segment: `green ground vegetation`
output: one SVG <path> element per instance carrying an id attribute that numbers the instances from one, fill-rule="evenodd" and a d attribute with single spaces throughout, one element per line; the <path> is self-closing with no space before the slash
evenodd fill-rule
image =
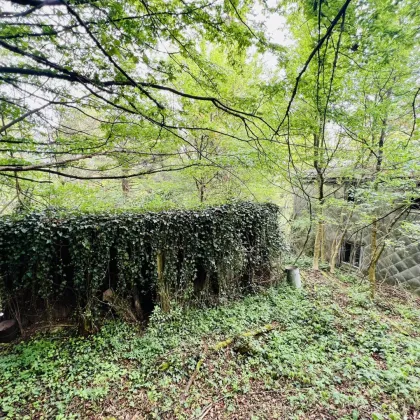
<path id="1" fill-rule="evenodd" d="M 322 272 L 303 271 L 305 286 L 302 291 L 292 290 L 281 282 L 275 287 L 252 296 L 214 308 L 190 309 L 173 308 L 169 314 L 155 309 L 147 327 L 125 324 L 115 319 L 106 323 L 99 333 L 86 337 L 77 336 L 71 329 L 36 333 L 29 339 L 0 347 L 0 412 L 7 418 L 104 418 L 108 419 L 137 418 L 199 419 L 208 418 L 297 419 L 320 418 L 349 419 L 413 419 L 420 414 L 420 300 L 394 288 L 380 288 L 374 301 L 370 300 L 367 286 L 349 275 L 339 273 L 334 278 Z"/>

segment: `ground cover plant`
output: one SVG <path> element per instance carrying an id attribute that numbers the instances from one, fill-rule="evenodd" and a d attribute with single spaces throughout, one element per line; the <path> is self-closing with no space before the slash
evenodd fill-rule
<path id="1" fill-rule="evenodd" d="M 318 272 L 304 271 L 305 288 L 300 291 L 291 289 L 282 284 L 253 296 L 215 308 L 186 310 L 175 306 L 169 314 L 156 309 L 147 328 L 143 331 L 137 326 L 116 320 L 108 323 L 96 334 L 86 337 L 77 336 L 66 330 L 37 334 L 29 340 L 0 347 L 0 412 L 7 418 L 102 418 L 132 419 L 153 418 L 181 419 L 226 418 L 261 419 L 266 418 L 297 419 L 417 419 L 420 414 L 420 314 L 419 299 L 393 289 L 380 289 L 374 302 L 370 301 L 368 287 L 346 274 L 339 273 L 334 278 Z"/>
<path id="2" fill-rule="evenodd" d="M 412 287 L 419 292 L 420 216 L 420 2 L 416 0 L 100 0 L 0 0 L 0 314 L 0 341 L 9 340 L 19 329 L 26 334 L 18 343 L 0 346 L 0 418 L 201 419 L 205 418 L 386 419 L 419 419 L 419 299 L 397 289 L 384 289 L 381 280 Z M 286 288 L 276 270 L 282 264 L 298 265 L 303 272 L 305 289 L 298 291 Z M 364 276 L 361 280 L 340 271 L 346 266 Z M 297 255 L 285 262 L 284 253 L 290 249 Z"/>

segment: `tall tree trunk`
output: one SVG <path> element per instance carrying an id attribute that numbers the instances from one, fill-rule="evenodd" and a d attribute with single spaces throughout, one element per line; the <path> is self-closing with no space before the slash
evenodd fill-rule
<path id="1" fill-rule="evenodd" d="M 344 235 L 345 234 L 341 235 L 337 238 L 335 238 L 332 248 L 332 251 L 330 259 L 330 270 L 329 270 L 332 275 L 333 273 L 334 275 L 337 262 L 337 259 L 340 251 L 344 236 Z"/>
<path id="2" fill-rule="evenodd" d="M 122 181 L 122 189 L 124 196 L 127 196 L 129 194 L 130 188 L 129 182 L 127 178 L 123 178 Z"/>
<path id="3" fill-rule="evenodd" d="M 317 223 L 317 228 L 316 232 L 314 248 L 313 263 L 313 269 L 315 270 L 319 270 L 319 262 L 321 251 L 322 232 L 323 228 L 323 222 L 324 221 L 320 220 Z"/>
<path id="4" fill-rule="evenodd" d="M 376 217 L 372 224 L 371 235 L 371 243 L 370 262 L 368 270 L 368 277 L 370 286 L 370 290 L 371 298 L 373 299 L 375 294 L 376 286 L 376 269 L 378 258 L 379 260 L 378 249 L 377 239 L 378 233 L 378 221 Z M 382 169 L 383 155 L 383 149 L 385 140 L 386 132 L 387 120 L 386 118 L 382 120 L 382 126 L 378 144 L 378 151 L 376 157 L 376 177 L 374 187 L 375 192 L 378 191 L 378 176 Z"/>
<path id="5" fill-rule="evenodd" d="M 200 202 L 201 203 L 202 203 L 206 200 L 205 199 L 206 182 L 204 178 L 199 178 L 193 177 L 195 182 Z"/>
<path id="6" fill-rule="evenodd" d="M 128 178 L 122 178 L 121 183 L 122 191 L 124 196 L 127 197 L 130 191 L 130 183 Z M 122 171 L 124 176 L 125 175 L 129 172 L 128 171 L 125 167 Z"/>
<path id="7" fill-rule="evenodd" d="M 324 226 L 323 214 L 324 196 L 324 176 L 321 161 L 322 163 L 322 154 L 319 147 L 319 136 L 315 134 L 314 135 L 315 154 L 314 167 L 317 172 L 318 198 L 319 208 L 319 215 L 317 225 L 315 241 L 314 245 L 313 262 L 313 269 L 318 271 L 319 267 L 319 261 L 324 252 L 322 249 L 323 248 Z"/>
<path id="8" fill-rule="evenodd" d="M 326 234 L 325 229 L 325 223 L 323 220 L 322 225 L 321 232 L 320 251 L 320 258 L 321 262 L 325 263 L 326 262 L 325 249 L 325 239 L 326 241 L 325 234 Z"/>
<path id="9" fill-rule="evenodd" d="M 371 231 L 371 258 L 368 270 L 368 276 L 370 287 L 370 294 L 372 299 L 374 298 L 376 287 L 376 271 L 377 261 L 379 257 L 377 256 L 378 252 L 377 236 L 378 232 L 378 221 L 374 220 Z"/>
<path id="10" fill-rule="evenodd" d="M 205 186 L 203 183 L 200 187 L 200 202 L 203 203 L 205 199 Z"/>

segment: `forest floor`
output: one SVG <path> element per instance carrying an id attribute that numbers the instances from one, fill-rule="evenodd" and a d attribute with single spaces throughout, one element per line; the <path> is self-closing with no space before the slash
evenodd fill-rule
<path id="1" fill-rule="evenodd" d="M 335 279 L 322 272 L 304 271 L 304 288 L 301 292 L 281 285 L 258 294 L 214 308 L 183 311 L 179 308 L 168 314 L 155 311 L 146 330 L 142 332 L 132 325 L 111 321 L 96 334 L 84 338 L 65 331 L 39 334 L 28 340 L 0 347 L 0 418 L 38 418 L 147 419 L 151 418 L 180 419 L 420 419 L 420 299 L 396 288 L 381 286 L 375 299 L 371 301 L 365 284 L 347 275 L 339 274 Z"/>

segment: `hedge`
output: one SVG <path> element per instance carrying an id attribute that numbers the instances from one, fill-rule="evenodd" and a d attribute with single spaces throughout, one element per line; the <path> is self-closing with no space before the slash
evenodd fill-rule
<path id="1" fill-rule="evenodd" d="M 283 248 L 283 241 L 277 222 L 278 208 L 271 204 L 241 203 L 210 208 L 198 211 L 167 211 L 154 213 L 90 214 L 65 215 L 52 211 L 28 214 L 19 218 L 8 217 L 0 219 L 0 293 L 8 304 L 18 305 L 28 312 L 40 311 L 58 303 L 70 305 L 78 314 L 86 318 L 95 318 L 103 308 L 103 291 L 110 290 L 120 299 L 133 299 L 146 311 L 151 309 L 152 305 L 159 303 L 166 308 L 172 300 L 183 303 L 194 302 L 209 302 L 250 291 L 262 281 L 266 280 L 273 260 Z"/>

